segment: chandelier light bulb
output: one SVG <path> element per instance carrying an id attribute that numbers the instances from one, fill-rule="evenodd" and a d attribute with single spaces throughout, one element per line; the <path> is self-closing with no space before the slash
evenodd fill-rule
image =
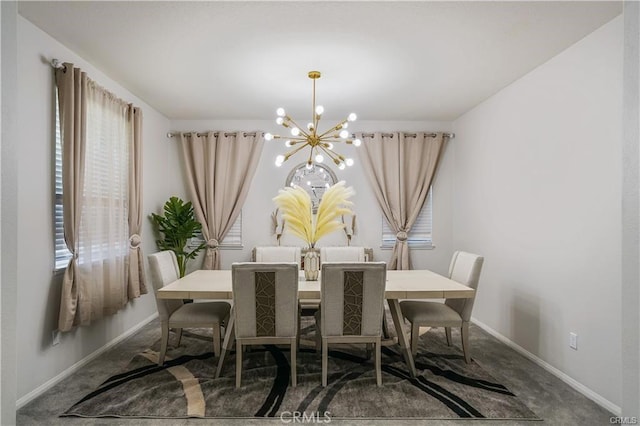
<path id="1" fill-rule="evenodd" d="M 350 167 L 353 166 L 354 162 L 355 161 L 351 158 L 348 158 L 345 160 L 346 166 Z"/>
<path id="2" fill-rule="evenodd" d="M 310 131 L 312 131 L 314 127 L 313 123 L 309 122 L 307 125 L 307 129 Z"/>
<path id="3" fill-rule="evenodd" d="M 317 154 L 315 157 L 315 161 L 318 163 L 322 163 L 324 161 L 324 157 L 320 154 Z"/>
<path id="4" fill-rule="evenodd" d="M 300 134 L 300 130 L 296 127 L 293 127 L 291 130 L 291 134 L 294 136 L 298 136 Z"/>
<path id="5" fill-rule="evenodd" d="M 357 115 L 354 113 L 350 113 L 348 117 L 348 121 L 355 121 L 357 119 Z"/>
<path id="6" fill-rule="evenodd" d="M 284 117 L 285 115 L 285 110 L 282 108 L 278 108 L 276 112 L 276 114 L 280 117 Z"/>
<path id="7" fill-rule="evenodd" d="M 339 163 L 338 167 L 340 170 L 344 170 L 345 168 L 346 167 L 344 162 L 340 162 L 340 165 Z"/>
<path id="8" fill-rule="evenodd" d="M 342 124 L 341 127 L 341 128 L 345 129 L 348 128 L 348 122 L 346 122 Z"/>
<path id="9" fill-rule="evenodd" d="M 311 170 L 313 167 L 313 163 L 310 161 L 308 161 L 305 167 L 307 168 L 305 169 Z"/>
<path id="10" fill-rule="evenodd" d="M 285 142 L 285 146 L 288 147 L 289 147 L 293 146 L 292 142 L 290 141 L 292 140 L 286 140 Z"/>
<path id="11" fill-rule="evenodd" d="M 346 130 L 342 130 L 339 134 L 340 137 L 344 139 L 348 138 L 349 136 L 349 132 Z"/>
<path id="12" fill-rule="evenodd" d="M 284 121 L 283 117 L 279 117 L 276 119 L 276 123 L 279 125 L 282 125 Z"/>
<path id="13" fill-rule="evenodd" d="M 273 135 L 270 133 L 265 133 L 264 135 L 264 139 L 268 141 L 271 141 L 273 139 Z"/>
<path id="14" fill-rule="evenodd" d="M 333 150 L 334 146 L 333 143 L 329 142 L 327 145 L 327 149 L 332 150 Z"/>
<path id="15" fill-rule="evenodd" d="M 311 186 L 311 181 L 307 181 L 307 186 Z"/>
<path id="16" fill-rule="evenodd" d="M 357 147 L 359 147 L 361 145 L 362 141 L 360 139 L 356 139 L 353 141 L 353 145 Z"/>
<path id="17" fill-rule="evenodd" d="M 285 161 L 285 157 L 283 155 L 279 155 L 276 157 L 275 164 L 278 167 L 282 166 L 283 162 Z"/>
<path id="18" fill-rule="evenodd" d="M 324 107 L 322 105 L 318 105 L 315 110 L 316 114 L 318 115 L 322 115 L 324 111 Z"/>

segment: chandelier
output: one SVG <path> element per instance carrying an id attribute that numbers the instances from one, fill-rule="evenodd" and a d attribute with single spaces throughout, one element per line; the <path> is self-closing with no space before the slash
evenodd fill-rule
<path id="1" fill-rule="evenodd" d="M 323 106 L 316 105 L 315 82 L 322 74 L 318 71 L 310 71 L 307 76 L 313 80 L 312 115 L 312 121 L 307 124 L 306 129 L 299 126 L 292 118 L 288 116 L 283 108 L 277 108 L 277 124 L 289 129 L 291 136 L 283 136 L 266 133 L 264 136 L 267 141 L 274 139 L 286 139 L 285 146 L 292 149 L 283 155 L 278 155 L 274 163 L 278 168 L 293 155 L 309 147 L 309 155 L 305 165 L 309 169 L 313 168 L 314 161 L 322 164 L 325 160 L 325 155 L 342 170 L 347 166 L 352 166 L 355 161 L 351 158 L 346 158 L 342 155 L 334 151 L 334 144 L 339 143 L 351 144 L 357 147 L 361 145 L 361 139 L 350 139 L 348 128 L 349 122 L 355 121 L 357 117 L 355 113 L 351 113 L 348 117 L 324 132 L 318 132 L 318 125 L 324 110 Z"/>

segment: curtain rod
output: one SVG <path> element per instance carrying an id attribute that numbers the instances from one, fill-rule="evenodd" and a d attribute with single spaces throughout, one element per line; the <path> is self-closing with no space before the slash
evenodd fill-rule
<path id="1" fill-rule="evenodd" d="M 242 132 L 244 137 L 249 136 L 255 136 L 258 134 L 255 132 Z M 225 132 L 224 135 L 225 137 L 238 135 L 237 134 L 241 132 Z M 171 138 L 178 135 L 178 133 L 167 132 L 166 136 L 167 138 Z M 209 133 L 196 133 L 196 137 L 201 137 L 205 136 Z M 214 132 L 214 136 L 218 136 L 221 132 Z M 184 134 L 190 136 L 192 135 L 191 131 Z M 261 136 L 265 134 L 261 133 Z"/>
<path id="2" fill-rule="evenodd" d="M 443 136 L 451 139 L 455 138 L 455 133 L 443 133 Z M 239 132 L 232 132 L 228 133 L 224 133 L 225 137 L 237 135 Z M 172 138 L 178 134 L 169 132 L 166 134 L 167 138 Z M 394 133 L 382 133 L 382 137 L 393 137 Z M 415 133 L 405 133 L 404 135 L 407 137 L 415 137 L 418 135 Z M 373 137 L 375 133 L 363 133 L 362 136 L 365 137 Z M 255 136 L 257 132 L 244 132 L 243 135 L 246 136 L 250 135 Z M 205 136 L 209 133 L 196 133 L 197 137 Z M 436 137 L 438 133 L 431 133 L 427 135 L 431 137 Z M 215 132 L 213 136 L 218 136 L 220 132 Z M 351 137 L 355 138 L 357 134 L 352 134 Z M 186 135 L 191 135 L 191 133 L 186 133 Z M 264 133 L 260 134 L 264 136 Z"/>

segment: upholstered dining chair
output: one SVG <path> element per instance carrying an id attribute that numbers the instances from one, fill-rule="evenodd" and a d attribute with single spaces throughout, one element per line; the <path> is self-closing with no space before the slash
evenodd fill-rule
<path id="1" fill-rule="evenodd" d="M 364 247 L 350 246 L 339 246 L 335 247 L 320 247 L 320 264 L 327 262 L 365 262 L 365 251 Z M 300 316 L 314 316 L 318 310 L 320 305 L 320 300 L 314 299 L 300 300 Z"/>
<path id="2" fill-rule="evenodd" d="M 300 269 L 301 257 L 301 247 L 281 246 L 258 246 L 254 248 L 254 262 L 293 262 L 297 263 Z"/>
<path id="3" fill-rule="evenodd" d="M 324 262 L 365 262 L 365 251 L 364 247 L 350 246 L 343 247 L 320 247 L 320 260 L 321 264 Z"/>
<path id="4" fill-rule="evenodd" d="M 232 263 L 232 282 L 234 302 L 236 353 L 236 387 L 241 387 L 242 360 L 243 346 L 259 344 L 290 344 L 291 357 L 290 358 L 292 387 L 297 385 L 296 370 L 298 315 L 297 303 L 298 299 L 298 263 L 269 263 L 245 262 L 247 263 Z"/>
<path id="5" fill-rule="evenodd" d="M 444 303 L 419 301 L 401 301 L 400 305 L 403 316 L 411 323 L 411 349 L 414 356 L 416 355 L 419 336 L 419 326 L 445 327 L 447 344 L 451 346 L 451 327 L 460 327 L 463 352 L 466 363 L 471 362 L 469 343 L 469 324 L 475 297 L 470 298 L 458 299 L 446 299 Z M 460 251 L 456 251 L 453 255 L 449 270 L 449 278 L 474 289 L 477 289 L 484 258 L 478 255 Z"/>
<path id="6" fill-rule="evenodd" d="M 151 279 L 156 297 L 156 302 L 161 323 L 162 338 L 160 351 L 158 359 L 158 365 L 163 365 L 167 349 L 170 329 L 174 329 L 177 335 L 177 346 L 180 342 L 183 328 L 204 327 L 213 328 L 213 346 L 215 357 L 219 356 L 221 339 L 220 327 L 227 324 L 230 310 L 230 304 L 222 301 L 184 304 L 182 300 L 158 299 L 157 294 L 158 290 L 179 278 L 179 271 L 176 257 L 174 251 L 163 251 L 148 256 Z"/>
<path id="7" fill-rule="evenodd" d="M 376 384 L 381 387 L 381 346 L 383 303 L 385 294 L 386 276 L 386 262 L 326 262 L 322 264 L 321 277 L 321 302 L 320 309 L 316 315 L 316 323 L 319 331 L 322 348 L 322 386 L 327 387 L 328 365 L 328 344 L 374 344 L 375 354 Z"/>

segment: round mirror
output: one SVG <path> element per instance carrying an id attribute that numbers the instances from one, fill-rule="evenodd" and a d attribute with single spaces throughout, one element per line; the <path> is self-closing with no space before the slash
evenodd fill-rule
<path id="1" fill-rule="evenodd" d="M 296 185 L 301 187 L 307 191 L 311 197 L 313 212 L 316 213 L 320 201 L 326 189 L 335 184 L 337 180 L 335 173 L 328 167 L 322 164 L 314 163 L 311 168 L 307 168 L 307 163 L 301 163 L 292 169 L 287 178 L 286 182 L 286 186 L 291 186 Z"/>

